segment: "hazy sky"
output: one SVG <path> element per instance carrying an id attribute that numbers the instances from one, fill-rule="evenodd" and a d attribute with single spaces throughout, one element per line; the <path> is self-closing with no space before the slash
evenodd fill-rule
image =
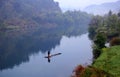
<path id="1" fill-rule="evenodd" d="M 61 8 L 64 9 L 79 9 L 80 7 L 80 10 L 86 7 L 87 6 L 94 4 L 99 4 L 107 2 L 114 2 L 119 0 L 53 0 L 59 2 Z"/>

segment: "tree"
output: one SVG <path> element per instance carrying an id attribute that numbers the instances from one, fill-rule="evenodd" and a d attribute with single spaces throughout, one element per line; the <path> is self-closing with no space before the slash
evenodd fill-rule
<path id="1" fill-rule="evenodd" d="M 110 42 L 110 46 L 120 45 L 120 38 L 118 37 L 114 37 Z"/>
<path id="2" fill-rule="evenodd" d="M 94 40 L 93 51 L 93 53 L 94 57 L 93 55 L 94 59 L 98 58 L 101 53 L 102 50 L 101 49 L 105 47 L 106 39 L 105 35 L 103 34 L 105 33 L 97 33 L 97 34 Z"/>
<path id="3" fill-rule="evenodd" d="M 106 39 L 106 38 L 104 33 L 98 33 L 95 38 L 94 42 L 99 49 L 100 47 L 100 49 L 105 47 Z"/>
<path id="4" fill-rule="evenodd" d="M 108 14 L 110 17 L 112 15 L 112 11 L 110 10 Z"/>

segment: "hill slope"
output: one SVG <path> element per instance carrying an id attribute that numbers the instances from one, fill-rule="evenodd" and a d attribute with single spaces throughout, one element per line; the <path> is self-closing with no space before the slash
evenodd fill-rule
<path id="1" fill-rule="evenodd" d="M 0 15 L 1 17 L 6 19 L 7 17 L 9 20 L 10 17 L 14 18 L 15 16 L 20 17 L 26 16 L 24 17 L 31 16 L 38 16 L 42 13 L 53 12 L 60 12 L 61 11 L 59 7 L 59 4 L 58 3 L 53 1 L 54 0 L 1 0 L 0 3 Z"/>
<path id="2" fill-rule="evenodd" d="M 93 66 L 97 68 L 101 69 L 111 74 L 115 77 L 119 77 L 120 75 L 120 67 L 119 66 L 120 62 L 119 58 L 120 60 L 120 46 L 114 46 L 110 48 L 103 49 L 103 52 L 100 56 L 95 62 Z"/>
<path id="3" fill-rule="evenodd" d="M 21 33 L 26 33 L 27 30 L 28 32 L 28 30 L 32 32 L 34 30 L 39 28 L 37 27 L 44 27 L 44 24 L 48 23 L 49 25 L 48 21 L 45 21 L 45 19 L 49 18 L 48 15 L 56 13 L 61 13 L 61 8 L 60 10 L 59 5 L 58 3 L 53 1 L 54 0 L 0 0 L 0 31 L 6 31 L 7 29 L 7 33 L 12 33 L 10 32 L 16 33 L 14 32 L 19 33 L 23 32 Z"/>
<path id="4" fill-rule="evenodd" d="M 105 3 L 104 3 L 100 5 L 91 5 L 85 8 L 84 11 L 89 12 L 87 13 L 100 14 L 101 15 L 107 13 L 111 10 L 111 11 L 118 12 L 120 9 L 120 1 L 115 2 Z"/>
<path id="5" fill-rule="evenodd" d="M 36 16 L 41 17 L 42 17 L 43 12 L 44 14 L 54 12 L 61 12 L 61 8 L 60 10 L 58 3 L 56 3 L 52 0 L 0 0 L 0 23 L 6 22 L 4 23 L 9 22 L 7 23 L 12 22 L 14 25 L 16 20 L 16 22 L 19 22 L 21 21 L 21 23 L 23 19 L 24 20 L 27 22 L 27 20 L 30 20 L 34 17 L 38 17 Z M 12 21 L 13 19 L 14 23 Z"/>

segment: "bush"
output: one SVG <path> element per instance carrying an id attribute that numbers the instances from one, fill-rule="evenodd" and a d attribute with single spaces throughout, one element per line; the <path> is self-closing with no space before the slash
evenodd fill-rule
<path id="1" fill-rule="evenodd" d="M 96 68 L 92 66 L 91 66 L 84 67 L 80 65 L 76 67 L 74 72 L 76 73 L 71 77 L 113 77 L 113 76 L 106 72 L 102 70 Z"/>
<path id="2" fill-rule="evenodd" d="M 94 44 L 98 46 L 100 49 L 105 47 L 106 39 L 105 34 L 101 33 L 98 33 L 95 38 L 94 40 Z"/>
<path id="3" fill-rule="evenodd" d="M 101 50 L 97 45 L 93 45 L 93 58 L 96 59 L 100 56 L 101 52 Z"/>
<path id="4" fill-rule="evenodd" d="M 118 37 L 114 37 L 110 42 L 110 46 L 120 45 L 120 38 Z"/>

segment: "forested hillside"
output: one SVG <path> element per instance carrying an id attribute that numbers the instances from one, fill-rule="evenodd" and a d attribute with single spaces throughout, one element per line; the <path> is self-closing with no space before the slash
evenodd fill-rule
<path id="1" fill-rule="evenodd" d="M 66 29 L 71 27 L 71 30 L 75 29 L 74 28 L 78 29 L 83 28 L 80 30 L 85 31 L 87 31 L 88 24 L 91 16 L 86 13 L 79 11 L 68 11 L 64 13 L 63 14 L 59 6 L 59 3 L 55 2 L 52 0 L 1 0 L 0 3 L 0 34 L 8 36 L 8 35 L 12 36 L 21 35 L 26 35 L 33 33 L 37 31 L 40 33 L 45 30 L 42 29 L 55 29 L 53 30 L 62 29 L 60 30 Z"/>
<path id="2" fill-rule="evenodd" d="M 106 15 L 104 16 L 98 16 L 98 15 L 93 17 L 89 25 L 89 34 L 90 38 L 94 39 L 92 38 L 94 38 L 96 34 L 100 33 L 104 33 L 107 37 L 108 39 L 112 39 L 111 38 L 116 36 L 116 37 L 120 36 L 120 13 L 116 14 L 112 13 L 112 11 L 108 11 L 110 12 Z"/>
<path id="3" fill-rule="evenodd" d="M 32 29 L 36 29 L 38 26 L 41 27 L 36 20 L 38 17 L 40 21 L 39 22 L 45 19 L 46 13 L 48 15 L 52 13 L 57 13 L 57 12 L 61 13 L 61 11 L 59 7 L 58 3 L 56 3 L 52 0 L 1 0 L 0 3 L 0 29 L 4 31 L 12 30 L 9 32 L 16 31 L 19 33 L 20 32 L 24 32 L 22 31 L 26 32 L 28 30 Z M 44 23 L 46 21 L 42 22 Z M 14 29 L 15 29 L 14 31 L 13 30 Z M 46 22 L 47 24 L 47 21 Z M 41 24 L 42 26 L 42 23 Z"/>

